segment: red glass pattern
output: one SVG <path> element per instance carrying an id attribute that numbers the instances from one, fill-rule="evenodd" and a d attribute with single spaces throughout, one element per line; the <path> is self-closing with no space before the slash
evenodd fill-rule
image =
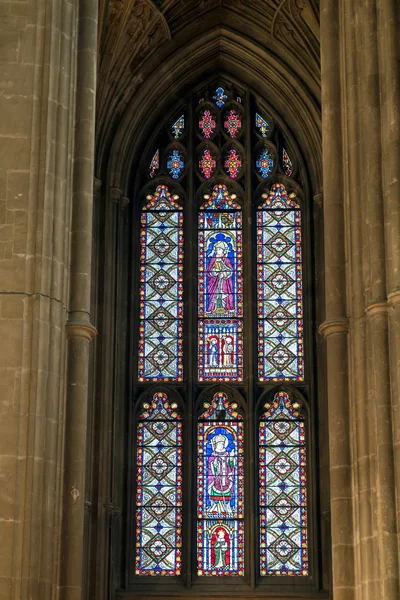
<path id="1" fill-rule="evenodd" d="M 202 133 L 205 138 L 209 139 L 215 130 L 216 124 L 215 120 L 213 116 L 209 110 L 205 110 L 199 122 L 199 127 Z"/>
<path id="2" fill-rule="evenodd" d="M 209 149 L 205 149 L 201 158 L 199 162 L 199 166 L 204 178 L 209 179 L 213 173 L 216 167 L 216 162 Z"/>
<path id="3" fill-rule="evenodd" d="M 287 176 L 291 176 L 293 172 L 293 166 L 290 158 L 286 150 L 283 147 L 282 156 L 282 164 L 284 171 Z"/>
<path id="4" fill-rule="evenodd" d="M 239 155 L 235 149 L 231 149 L 224 163 L 225 169 L 229 175 L 231 179 L 236 179 L 240 170 L 242 166 L 242 163 Z"/>
<path id="5" fill-rule="evenodd" d="M 228 115 L 224 123 L 224 127 L 225 129 L 232 139 L 237 136 L 241 128 L 241 121 L 238 114 L 233 110 L 231 110 Z"/>

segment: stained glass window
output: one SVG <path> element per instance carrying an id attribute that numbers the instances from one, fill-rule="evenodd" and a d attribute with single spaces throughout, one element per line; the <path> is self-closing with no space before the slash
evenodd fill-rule
<path id="1" fill-rule="evenodd" d="M 215 394 L 211 404 L 205 403 L 204 410 L 198 421 L 198 472 L 197 485 L 198 489 L 197 530 L 197 564 L 198 576 L 240 576 L 244 574 L 244 527 L 243 523 L 244 509 L 243 417 L 237 412 L 237 404 L 229 402 L 226 394 L 220 392 Z"/>
<path id="2" fill-rule="evenodd" d="M 184 167 L 184 161 L 178 150 L 174 149 L 169 157 L 167 164 L 168 171 L 173 179 L 178 179 L 181 175 L 183 171 Z"/>
<path id="3" fill-rule="evenodd" d="M 209 110 L 205 110 L 199 121 L 199 127 L 205 139 L 209 139 L 214 131 L 216 126 L 216 122 L 213 116 Z"/>
<path id="4" fill-rule="evenodd" d="M 227 115 L 224 123 L 224 127 L 226 131 L 230 136 L 231 138 L 235 138 L 238 134 L 241 128 L 241 121 L 238 114 L 232 109 Z"/>
<path id="5" fill-rule="evenodd" d="M 264 194 L 262 203 L 257 214 L 257 237 L 258 335 L 258 372 L 260 381 L 303 380 L 304 363 L 303 352 L 302 287 L 301 236 L 301 217 L 300 208 L 294 198 L 288 196 L 285 187 L 281 184 L 273 184 L 269 194 Z"/>
<path id="6" fill-rule="evenodd" d="M 236 196 L 229 194 L 225 185 L 219 184 L 214 187 L 211 198 L 207 197 L 199 212 L 199 238 L 198 242 L 199 256 L 199 289 L 198 312 L 199 316 L 198 375 L 200 381 L 242 381 L 242 349 L 243 345 L 242 326 L 243 299 L 242 294 L 242 217 L 240 206 L 235 200 Z"/>
<path id="7" fill-rule="evenodd" d="M 266 120 L 258 113 L 256 113 L 255 118 L 256 127 L 259 131 L 260 133 L 263 137 L 267 137 L 269 132 L 270 127 Z"/>
<path id="8" fill-rule="evenodd" d="M 157 149 L 150 163 L 149 168 L 149 173 L 151 178 L 152 178 L 156 175 L 159 170 L 159 150 Z"/>
<path id="9" fill-rule="evenodd" d="M 184 114 L 182 114 L 175 122 L 172 126 L 172 132 L 174 136 L 175 139 L 179 139 L 183 133 L 184 129 L 185 120 L 184 119 Z"/>
<path id="10" fill-rule="evenodd" d="M 242 166 L 242 162 L 238 153 L 235 149 L 231 149 L 229 152 L 224 164 L 226 172 L 227 172 L 231 179 L 236 179 Z"/>
<path id="11" fill-rule="evenodd" d="M 306 496 L 306 457 L 305 424 L 304 419 L 297 403 L 291 403 L 287 392 L 280 391 L 276 393 L 271 404 L 265 404 L 265 411 L 259 423 L 259 491 L 260 513 L 260 575 L 292 576 L 297 575 L 303 576 L 308 575 L 307 511 Z"/>
<path id="12" fill-rule="evenodd" d="M 167 186 L 160 185 L 153 196 L 147 196 L 148 202 L 143 209 L 141 220 L 140 287 L 139 366 L 139 381 L 181 381 L 183 370 L 182 360 L 183 278 L 183 214 L 177 196 L 171 196 Z"/>
<path id="13" fill-rule="evenodd" d="M 293 171 L 293 166 L 290 158 L 286 150 L 283 147 L 282 154 L 282 163 L 283 169 L 285 173 L 287 176 L 291 176 Z"/>
<path id="14" fill-rule="evenodd" d="M 273 167 L 273 160 L 270 153 L 266 148 L 260 154 L 256 163 L 258 171 L 262 178 L 267 178 L 271 172 Z"/>
<path id="15" fill-rule="evenodd" d="M 222 87 L 218 87 L 213 98 L 216 104 L 221 109 L 227 99 L 227 95 L 226 95 L 224 90 Z"/>
<path id="16" fill-rule="evenodd" d="M 209 149 L 205 149 L 199 162 L 199 166 L 202 174 L 205 179 L 209 179 L 212 175 L 216 167 L 216 161 L 214 157 Z"/>
<path id="17" fill-rule="evenodd" d="M 173 402 L 170 404 L 165 393 L 158 392 L 154 394 L 152 402 L 143 404 L 143 411 L 139 416 L 137 428 L 137 470 L 136 515 L 136 546 L 135 569 L 137 576 L 170 576 L 179 575 L 181 570 L 182 524 L 182 423 L 177 404 Z"/>
<path id="18" fill-rule="evenodd" d="M 308 238 L 302 239 L 302 222 L 308 218 L 307 197 L 300 204 L 301 186 L 296 174 L 302 170 L 301 157 L 289 148 L 297 148 L 288 126 L 281 130 L 276 112 L 244 87 L 221 78 L 194 89 L 174 107 L 169 107 L 159 131 L 150 134 L 136 173 L 138 198 L 147 197 L 143 209 L 132 207 L 135 238 L 140 226 L 140 260 L 132 270 L 134 284 L 132 316 L 138 374 L 133 383 L 133 399 L 146 397 L 133 428 L 137 433 L 137 460 L 132 470 L 134 485 L 127 520 L 136 524 L 136 534 L 129 558 L 129 581 L 153 595 L 154 576 L 168 576 L 164 585 L 178 595 L 188 582 L 221 596 L 230 583 L 237 593 L 252 594 L 256 585 L 264 596 L 279 589 L 278 596 L 299 584 L 298 576 L 308 575 L 307 588 L 316 574 L 307 564 L 318 565 L 313 544 L 307 540 L 307 529 L 319 533 L 314 514 L 307 510 L 305 414 L 283 389 L 289 381 L 294 395 L 310 397 L 310 428 L 314 427 L 314 397 L 305 373 L 303 342 L 303 246 L 307 248 Z M 244 476 L 244 423 L 254 434 L 246 438 L 247 468 Z M 182 438 L 190 440 L 189 455 L 182 464 Z M 182 504 L 188 507 L 182 529 Z M 250 492 L 244 505 L 244 484 Z M 312 324 L 305 338 L 312 339 Z M 236 577 L 231 583 L 224 576 Z"/>

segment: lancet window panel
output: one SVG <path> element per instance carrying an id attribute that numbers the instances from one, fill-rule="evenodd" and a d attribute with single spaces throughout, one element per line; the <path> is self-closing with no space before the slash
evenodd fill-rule
<path id="1" fill-rule="evenodd" d="M 237 403 L 230 402 L 226 393 L 220 392 L 214 395 L 211 403 L 204 403 L 202 412 L 199 417 L 197 435 L 198 466 L 197 487 L 197 571 L 199 576 L 244 576 L 244 442 L 243 417 L 237 410 Z"/>
<path id="2" fill-rule="evenodd" d="M 136 446 L 137 471 L 136 476 L 137 485 L 136 496 L 136 541 L 135 574 L 141 576 L 175 576 L 181 573 L 182 545 L 182 448 L 183 432 L 182 419 L 176 403 L 169 401 L 166 393 L 156 392 L 150 402 L 144 402 L 138 418 Z"/>
<path id="3" fill-rule="evenodd" d="M 199 320 L 198 357 L 199 371 L 198 375 L 199 381 L 241 381 L 243 376 L 243 333 L 242 329 L 243 303 L 242 259 L 242 216 L 240 206 L 235 200 L 235 196 L 229 196 L 226 185 L 216 185 L 211 196 L 201 207 L 199 214 L 199 237 L 198 241 L 199 261 L 199 297 L 198 302 Z"/>
<path id="4" fill-rule="evenodd" d="M 307 477 L 306 458 L 306 439 L 304 415 L 297 402 L 291 402 L 288 393 L 281 391 L 275 394 L 271 403 L 266 403 L 259 422 L 259 494 L 260 516 L 260 576 L 308 576 Z"/>
<path id="5" fill-rule="evenodd" d="M 183 374 L 183 347 L 183 213 L 182 208 L 177 202 L 177 197 L 172 197 L 166 185 L 159 185 L 156 190 L 154 196 L 148 195 L 148 202 L 143 208 L 141 220 L 140 285 L 139 371 L 139 381 L 181 381 Z"/>
<path id="6" fill-rule="evenodd" d="M 257 213 L 257 293 L 258 315 L 258 373 L 260 381 L 302 381 L 304 377 L 303 326 L 303 284 L 301 246 L 301 216 L 300 207 L 294 199 L 289 197 L 283 184 L 273 184 L 269 194 L 263 194 L 263 201 Z"/>

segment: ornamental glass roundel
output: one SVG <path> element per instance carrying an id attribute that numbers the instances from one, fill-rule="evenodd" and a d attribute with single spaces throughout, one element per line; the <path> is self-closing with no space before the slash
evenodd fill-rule
<path id="1" fill-rule="evenodd" d="M 231 138 L 233 139 L 237 137 L 240 131 L 241 127 L 241 121 L 239 115 L 234 111 L 236 110 L 231 110 L 226 116 L 224 123 L 224 128 Z"/>
<path id="2" fill-rule="evenodd" d="M 265 148 L 260 154 L 256 162 L 256 166 L 258 171 L 262 178 L 267 178 L 271 172 L 273 167 L 273 161 L 270 152 Z"/>
<path id="3" fill-rule="evenodd" d="M 205 179 L 210 179 L 210 178 L 215 170 L 216 166 L 216 161 L 214 157 L 209 149 L 205 149 L 203 153 L 199 162 L 199 167 L 202 174 Z"/>
<path id="4" fill-rule="evenodd" d="M 211 114 L 210 110 L 205 110 L 200 118 L 199 123 L 199 128 L 204 138 L 209 139 L 215 131 L 216 126 L 216 122 L 213 115 Z"/>
<path id="5" fill-rule="evenodd" d="M 242 166 L 242 162 L 240 157 L 238 153 L 235 149 L 231 149 L 228 154 L 225 161 L 224 165 L 227 173 L 231 179 L 236 179 Z"/>

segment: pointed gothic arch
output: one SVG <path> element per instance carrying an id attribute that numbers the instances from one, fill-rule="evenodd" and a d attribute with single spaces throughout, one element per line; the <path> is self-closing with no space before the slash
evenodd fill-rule
<path id="1" fill-rule="evenodd" d="M 121 206 L 121 198 L 129 198 L 129 205 L 113 215 L 106 206 L 111 220 L 105 226 L 113 228 L 106 237 L 113 246 L 109 260 L 120 264 L 109 267 L 118 285 L 118 293 L 109 293 L 110 303 L 115 307 L 107 306 L 106 321 L 116 309 L 123 315 L 115 330 L 120 332 L 119 350 L 114 355 L 116 379 L 129 370 L 128 380 L 122 386 L 127 396 L 134 397 L 135 380 L 134 367 L 122 358 L 123 368 L 117 357 L 123 347 L 131 358 L 135 355 L 136 340 L 128 321 L 137 310 L 128 298 L 133 292 L 129 265 L 134 263 L 137 251 L 131 237 L 139 218 L 138 205 L 154 188 L 153 179 L 138 185 L 137 170 L 148 164 L 150 149 L 155 150 L 155 139 L 162 123 L 169 122 L 183 112 L 188 90 L 197 90 L 218 77 L 229 84 L 246 90 L 258 100 L 283 134 L 295 176 L 290 178 L 284 172 L 275 173 L 274 181 L 283 184 L 296 193 L 305 211 L 304 234 L 307 239 L 307 271 L 305 279 L 308 293 L 314 296 L 315 288 L 314 269 L 321 269 L 315 264 L 311 249 L 315 243 L 314 232 L 321 226 L 319 213 L 313 214 L 312 198 L 320 189 L 320 130 L 318 109 L 307 87 L 312 82 L 300 83 L 283 61 L 265 53 L 233 32 L 222 27 L 188 43 L 185 48 L 186 60 L 182 61 L 182 50 L 166 57 L 161 73 L 150 74 L 126 107 L 124 115 L 116 133 L 111 126 L 102 132 L 103 138 L 98 147 L 98 162 L 104 174 L 101 178 L 107 181 L 104 199 L 112 193 Z M 121 549 L 124 538 L 123 521 L 114 525 L 114 537 L 118 539 L 113 550 L 114 588 L 143 590 L 142 585 L 128 583 L 129 560 Z M 134 442 L 129 431 L 132 422 L 129 418 L 130 408 L 126 406 L 109 418 L 119 421 L 119 431 L 128 438 L 128 448 Z M 161 184 L 168 184 L 171 191 L 178 194 L 184 202 L 188 201 L 186 186 L 182 186 L 179 176 L 175 181 L 165 172 L 157 181 Z M 314 559 L 313 567 L 314 583 L 303 581 L 300 586 L 303 591 L 317 589 L 322 576 L 319 561 Z M 199 205 L 209 186 L 206 180 L 195 188 L 193 199 Z M 315 550 L 324 523 L 320 524 L 319 507 L 314 507 L 317 526 L 313 530 Z M 183 139 L 175 141 L 170 139 L 167 149 L 180 149 L 186 165 L 189 156 L 182 145 Z M 305 333 L 306 345 L 311 343 L 314 317 L 312 308 L 307 316 L 311 328 Z M 114 454 L 114 461 L 123 463 L 126 449 L 121 447 Z M 261 180 L 254 196 L 260 196 L 267 189 Z M 238 182 L 230 180 L 231 192 L 238 188 Z M 312 441 L 313 453 L 318 439 L 318 430 Z M 125 402 L 119 390 L 118 404 Z M 176 583 L 170 582 L 170 590 L 176 589 Z M 302 181 L 302 187 L 296 183 L 298 176 Z M 114 354 L 109 347 L 105 354 Z M 193 444 L 193 432 L 188 439 Z M 121 504 L 125 499 L 120 491 Z M 219 176 L 215 182 L 224 180 Z M 219 68 L 222 62 L 224 69 Z"/>

